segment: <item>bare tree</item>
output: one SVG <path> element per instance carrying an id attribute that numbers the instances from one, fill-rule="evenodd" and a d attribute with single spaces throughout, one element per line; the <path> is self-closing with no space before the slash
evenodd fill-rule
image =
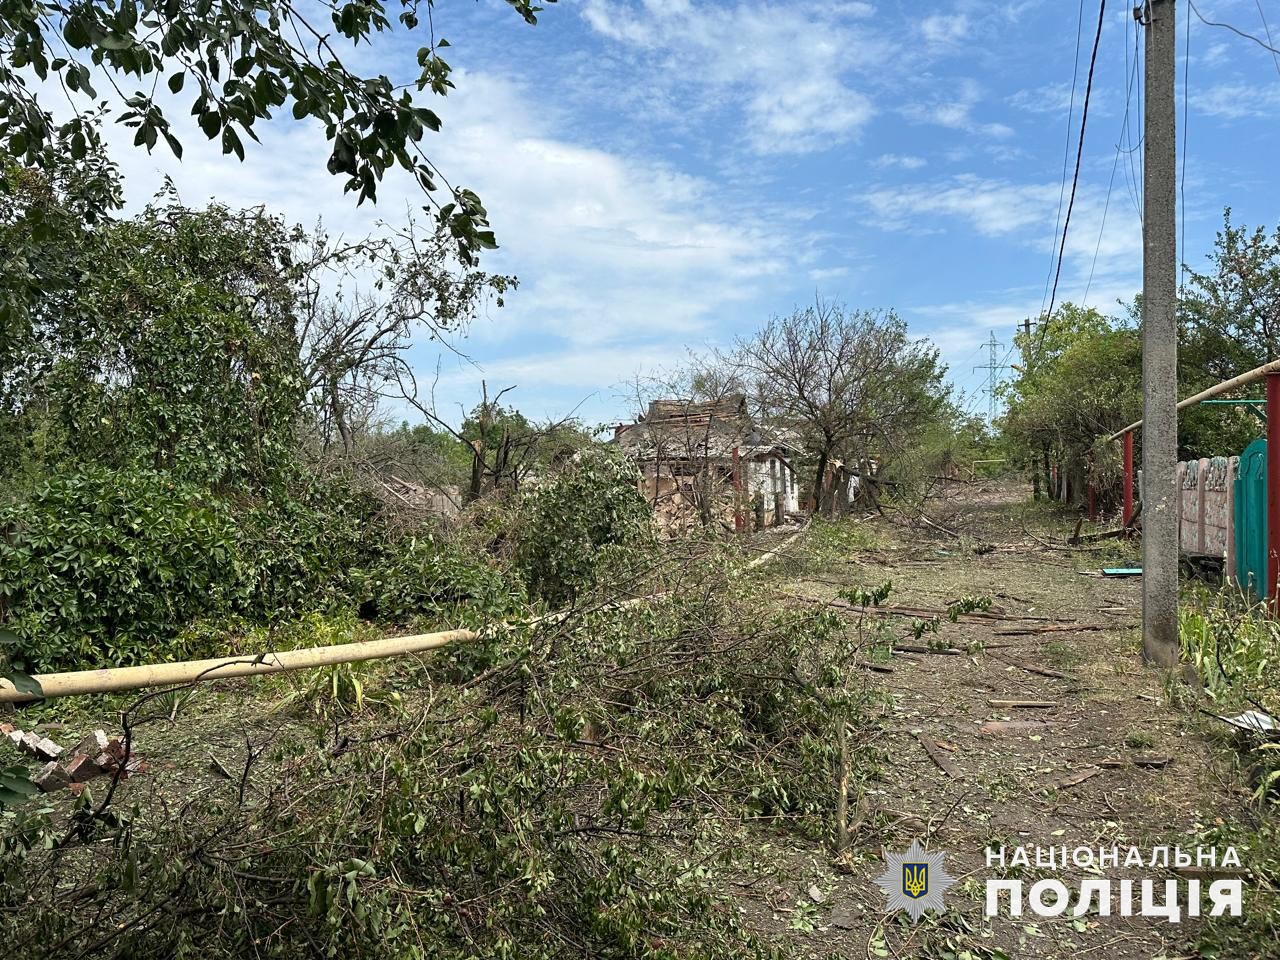
<path id="1" fill-rule="evenodd" d="M 812 306 L 772 320 L 755 335 L 738 341 L 732 359 L 747 384 L 763 421 L 775 429 L 784 428 L 798 432 L 807 450 L 816 457 L 813 491 L 817 511 L 833 511 L 841 505 L 848 476 L 856 469 L 859 475 L 871 479 L 871 465 L 893 457 L 945 401 L 947 393 L 936 347 L 908 338 L 905 324 L 892 311 L 853 311 L 819 300 Z"/>
<path id="2" fill-rule="evenodd" d="M 492 275 L 458 265 L 454 243 L 439 230 L 422 237 L 411 219 L 405 227 L 385 235 L 352 242 L 331 238 L 320 227 L 308 238 L 300 258 L 301 297 L 298 336 L 305 387 L 314 406 L 323 446 L 337 442 L 346 458 L 354 453 L 357 433 L 369 424 L 381 400 L 400 384 L 406 365 L 405 355 L 412 342 L 423 335 L 451 350 L 450 335 L 461 332 L 490 297 L 501 307 L 504 293 L 516 285 L 515 277 Z"/>

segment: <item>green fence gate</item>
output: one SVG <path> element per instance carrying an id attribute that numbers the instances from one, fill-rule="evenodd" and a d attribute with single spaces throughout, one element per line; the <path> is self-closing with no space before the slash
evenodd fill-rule
<path id="1" fill-rule="evenodd" d="M 1241 455 L 1234 484 L 1234 525 L 1237 580 L 1258 600 L 1263 600 L 1267 566 L 1267 444 L 1264 437 L 1253 441 Z"/>

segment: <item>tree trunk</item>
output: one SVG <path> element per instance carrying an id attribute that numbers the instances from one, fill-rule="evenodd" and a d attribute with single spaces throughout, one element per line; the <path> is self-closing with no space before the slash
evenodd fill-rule
<path id="1" fill-rule="evenodd" d="M 813 511 L 814 515 L 820 515 L 824 504 L 823 495 L 824 482 L 828 460 L 827 453 L 823 452 L 819 456 L 816 471 L 816 475 L 813 494 Z"/>

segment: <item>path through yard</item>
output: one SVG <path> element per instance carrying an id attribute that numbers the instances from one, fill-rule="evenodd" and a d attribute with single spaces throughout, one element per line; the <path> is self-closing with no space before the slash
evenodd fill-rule
<path id="1" fill-rule="evenodd" d="M 853 862 L 842 867 L 791 847 L 788 865 L 795 870 L 791 888 L 755 891 L 754 915 L 767 911 L 811 942 L 814 956 L 926 957 L 1133 957 L 1184 956 L 1195 925 L 1139 917 L 1061 916 L 983 917 L 987 847 L 1111 847 L 1196 846 L 1197 836 L 1225 818 L 1246 816 L 1249 797 L 1223 751 L 1191 709 L 1168 702 L 1179 686 L 1139 658 L 1140 580 L 1103 578 L 1098 570 L 1121 559 L 1119 551 L 1073 551 L 1061 547 L 1068 522 L 1023 505 L 1025 489 L 969 487 L 937 519 L 962 537 L 873 519 L 867 524 L 875 545 L 845 557 L 846 574 L 802 575 L 788 588 L 814 599 L 834 599 L 842 582 L 866 587 L 892 580 L 891 604 L 938 609 L 966 595 L 990 596 L 1003 619 L 964 618 L 933 637 L 965 652 L 961 654 L 900 654 L 866 674 L 887 696 L 879 729 L 867 748 L 882 753 L 877 775 L 864 782 L 851 818 L 859 825 Z M 877 847 L 900 853 L 917 837 L 945 853 L 946 870 L 961 881 L 947 893 L 947 914 L 927 916 L 915 927 L 901 913 L 887 916 L 875 879 L 885 868 Z M 1062 872 L 1022 870 L 1024 882 L 1056 875 L 1072 888 L 1087 872 L 1071 867 Z M 1040 701 L 1049 706 L 1017 709 L 991 704 L 999 700 Z M 1174 874 L 1157 869 L 1119 874 L 1162 879 Z"/>

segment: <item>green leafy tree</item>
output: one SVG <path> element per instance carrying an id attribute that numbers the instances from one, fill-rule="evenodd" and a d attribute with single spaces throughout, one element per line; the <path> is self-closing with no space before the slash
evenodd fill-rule
<path id="1" fill-rule="evenodd" d="M 181 158 L 181 143 L 156 92 L 162 80 L 169 96 L 187 105 L 206 138 L 219 141 L 223 153 L 245 158 L 245 140 L 258 140 L 255 126 L 287 108 L 294 119 L 319 123 L 332 147 L 326 167 L 362 200 L 375 197 L 378 183 L 391 167 L 407 170 L 429 192 L 445 181 L 422 147 L 425 134 L 441 129 L 441 117 L 414 97 L 425 90 L 442 97 L 453 86 L 450 67 L 440 54 L 449 43 L 434 32 L 434 0 L 402 0 L 397 14 L 378 0 L 322 0 L 314 5 L 278 0 L 4 0 L 0 4 L 0 148 L 29 167 L 54 168 L 63 144 L 77 160 L 93 150 L 95 119 L 72 106 L 70 120 L 57 121 L 30 81 L 53 82 L 72 96 L 108 103 L 118 111 L 117 121 L 134 130 L 134 145 L 151 151 L 161 140 Z M 362 76 L 344 65 L 343 57 L 392 33 L 422 34 L 424 44 L 417 52 L 418 75 L 407 88 L 384 75 Z M 478 196 L 458 188 L 438 212 L 466 259 L 495 242 Z M 530 25 L 540 10 L 528 0 L 506 0 Z"/>
<path id="2" fill-rule="evenodd" d="M 1184 397 L 1280 357 L 1280 227 L 1273 231 L 1233 224 L 1229 207 L 1224 213 L 1223 228 L 1217 234 L 1206 272 L 1189 271 L 1187 287 L 1180 304 L 1179 391 Z M 1260 421 L 1245 409 L 1198 405 L 1180 413 L 1179 438 L 1182 457 L 1192 457 L 1239 454 L 1259 433 Z M 1258 387 L 1239 391 L 1242 396 L 1260 396 Z"/>
<path id="3" fill-rule="evenodd" d="M 568 463 L 541 488 L 529 494 L 527 519 L 518 533 L 517 564 L 532 595 L 546 600 L 552 607 L 568 603 L 582 591 L 594 586 L 597 570 L 611 548 L 623 549 L 650 541 L 653 534 L 653 510 L 638 491 L 636 469 L 616 450 L 600 447 L 583 451 L 576 459 Z"/>
<path id="4" fill-rule="evenodd" d="M 1001 424 L 1017 460 L 1032 467 L 1048 487 L 1049 466 L 1054 463 L 1083 477 L 1093 464 L 1094 480 L 1106 489 L 1115 490 L 1118 477 L 1113 449 L 1101 447 L 1098 441 L 1141 416 L 1141 346 L 1138 331 L 1123 319 L 1109 318 L 1095 310 L 1068 303 L 1058 308 L 1035 332 L 1018 334 L 1015 341 L 1022 358 L 1014 367 L 1016 377 L 1004 387 L 1007 410 Z"/>

